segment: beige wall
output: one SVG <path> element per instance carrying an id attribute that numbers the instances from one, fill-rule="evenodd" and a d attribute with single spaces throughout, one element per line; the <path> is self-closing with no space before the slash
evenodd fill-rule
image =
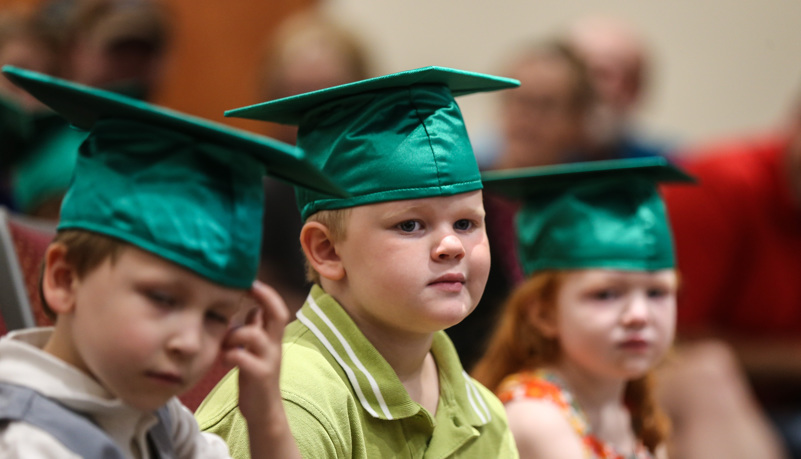
<path id="1" fill-rule="evenodd" d="M 740 131 L 766 127 L 782 118 L 791 99 L 801 91 L 801 2 L 791 0 L 735 1 L 729 0 L 671 1 L 595 0 L 547 0 L 533 1 L 511 0 L 322 0 L 325 7 L 351 25 L 369 40 L 380 72 L 385 73 L 428 65 L 440 65 L 492 73 L 497 72 L 507 51 L 520 41 L 547 36 L 575 18 L 588 14 L 607 13 L 630 20 L 648 39 L 657 61 L 651 95 L 643 113 L 645 123 L 651 130 L 687 142 L 695 142 Z M 480 95 L 463 98 L 461 102 L 472 135 L 492 121 L 493 97 Z"/>

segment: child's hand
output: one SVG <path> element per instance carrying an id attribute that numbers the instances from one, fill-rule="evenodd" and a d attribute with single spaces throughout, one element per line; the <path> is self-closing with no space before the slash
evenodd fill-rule
<path id="1" fill-rule="evenodd" d="M 244 326 L 234 328 L 230 331 L 223 345 L 223 357 L 226 363 L 239 367 L 240 410 L 249 424 L 268 426 L 275 421 L 276 416 L 280 419 L 284 418 L 279 386 L 279 381 L 281 358 L 281 344 L 284 328 L 289 318 L 289 312 L 283 300 L 275 290 L 261 282 L 255 281 L 250 293 L 258 306 L 249 311 Z"/>
<path id="2" fill-rule="evenodd" d="M 289 318 L 289 312 L 283 300 L 275 290 L 262 283 L 255 281 L 250 293 L 258 306 L 249 312 L 244 325 L 231 330 L 224 343 L 223 356 L 225 362 L 239 367 L 239 408 L 248 425 L 251 458 L 263 458 L 300 459 L 301 456 L 292 436 L 283 407 L 279 385 L 283 330 Z"/>

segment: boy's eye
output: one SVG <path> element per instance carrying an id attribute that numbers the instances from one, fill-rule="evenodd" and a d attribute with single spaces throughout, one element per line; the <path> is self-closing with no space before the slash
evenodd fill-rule
<path id="1" fill-rule="evenodd" d="M 466 231 L 472 228 L 473 226 L 473 222 L 467 219 L 461 219 L 454 223 L 454 229 L 458 230 L 459 231 Z"/>
<path id="2" fill-rule="evenodd" d="M 177 299 L 173 296 L 165 292 L 154 290 L 149 290 L 145 292 L 145 296 L 151 301 L 156 304 L 163 307 L 175 307 L 178 303 Z"/>
<path id="3" fill-rule="evenodd" d="M 396 225 L 397 228 L 404 232 L 412 232 L 420 229 L 421 225 L 420 222 L 413 220 L 407 220 Z"/>
<path id="4" fill-rule="evenodd" d="M 222 324 L 227 326 L 229 322 L 229 318 L 223 314 L 213 311 L 208 311 L 206 314 L 206 318 L 212 322 Z"/>

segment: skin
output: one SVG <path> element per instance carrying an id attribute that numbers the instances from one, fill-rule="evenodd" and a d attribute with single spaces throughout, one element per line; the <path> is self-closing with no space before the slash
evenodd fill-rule
<path id="1" fill-rule="evenodd" d="M 507 147 L 496 168 L 503 169 L 545 165 L 564 162 L 567 154 L 577 152 L 583 147 L 586 114 L 575 105 L 576 79 L 574 71 L 568 63 L 552 56 L 540 55 L 529 57 L 518 62 L 511 74 L 513 78 L 519 79 L 522 83 L 520 87 L 505 92 L 502 100 L 501 123 Z"/>
<path id="2" fill-rule="evenodd" d="M 38 42 L 32 37 L 22 35 L 8 40 L 0 49 L 0 65 L 11 65 L 44 73 L 52 73 L 55 69 L 55 57 L 45 45 Z M 32 111 L 40 111 L 45 109 L 44 105 L 26 91 L 15 85 L 3 75 L 0 79 L 0 93 L 20 103 L 25 110 Z"/>
<path id="3" fill-rule="evenodd" d="M 568 38 L 585 59 L 589 68 L 601 100 L 619 117 L 624 118 L 634 111 L 642 95 L 644 74 L 647 66 L 647 51 L 643 40 L 628 24 L 616 19 L 605 17 L 589 17 L 578 21 L 569 29 Z"/>
<path id="4" fill-rule="evenodd" d="M 45 347 L 45 351 L 87 373 L 112 394 L 138 410 L 152 411 L 189 389 L 209 370 L 221 351 L 225 361 L 240 368 L 240 396 L 249 402 L 242 405 L 242 412 L 248 422 L 253 457 L 300 457 L 290 433 L 282 408 L 278 384 L 282 332 L 289 316 L 281 298 L 269 287 L 256 282 L 250 291 L 226 288 L 215 284 L 161 258 L 133 247 L 125 248 L 116 260 L 109 258 L 81 278 L 66 258 L 67 248 L 60 244 L 51 244 L 46 253 L 42 288 L 45 299 L 58 316 L 54 333 Z M 238 316 L 247 315 L 242 326 L 230 327 Z"/>
<path id="5" fill-rule="evenodd" d="M 70 57 L 67 71 L 71 79 L 82 84 L 99 87 L 110 87 L 121 84 L 134 83 L 141 85 L 147 92 L 155 89 L 162 76 L 165 58 L 165 54 L 161 51 L 152 49 L 149 44 L 132 40 L 122 41 L 118 43 L 100 43 L 89 34 L 80 34 L 70 50 Z"/>
<path id="6" fill-rule="evenodd" d="M 430 352 L 434 333 L 456 324 L 472 312 L 481 296 L 489 273 L 489 249 L 484 224 L 484 212 L 481 191 L 450 196 L 388 202 L 354 207 L 348 218 L 345 239 L 333 242 L 325 226 L 317 222 L 306 223 L 301 233 L 301 243 L 311 264 L 320 274 L 322 287 L 340 303 L 368 339 L 393 367 L 412 398 L 435 414 L 439 395 L 436 365 Z"/>
<path id="7" fill-rule="evenodd" d="M 545 335 L 557 339 L 560 346 L 560 353 L 555 363 L 547 367 L 563 379 L 585 414 L 593 434 L 622 453 L 631 453 L 636 444 L 628 413 L 622 402 L 625 386 L 628 380 L 640 377 L 650 370 L 664 357 L 674 337 L 676 305 L 677 277 L 674 270 L 650 272 L 617 271 L 593 269 L 574 271 L 568 274 L 557 296 L 557 308 L 550 312 L 533 303 L 530 316 L 531 325 Z M 522 458 L 543 458 L 547 457 L 578 458 L 585 457 L 581 441 L 562 413 L 546 401 L 522 400 L 506 404 L 509 422 Z"/>

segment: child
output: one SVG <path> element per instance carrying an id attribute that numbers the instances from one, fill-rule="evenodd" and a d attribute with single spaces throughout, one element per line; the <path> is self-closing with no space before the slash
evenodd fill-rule
<path id="1" fill-rule="evenodd" d="M 678 285 L 669 226 L 663 202 L 657 191 L 656 182 L 691 180 L 660 157 L 543 167 L 485 174 L 485 187 L 525 201 L 516 218 L 519 255 L 527 280 L 516 289 L 507 302 L 487 350 L 473 372 L 475 378 L 497 393 L 504 404 L 522 458 L 653 458 L 667 434 L 666 418 L 654 403 L 649 373 L 666 353 L 674 336 L 676 292 Z"/>
<path id="2" fill-rule="evenodd" d="M 290 426 L 304 458 L 462 457 L 471 458 L 518 457 L 500 402 L 464 372 L 451 342 L 442 330 L 459 322 L 473 310 L 482 293 L 489 271 L 489 251 L 485 232 L 480 176 L 460 112 L 453 96 L 516 86 L 515 80 L 433 67 L 385 76 L 269 102 L 232 112 L 237 115 L 299 125 L 298 143 L 323 170 L 336 179 L 353 196 L 344 199 L 297 187 L 296 196 L 304 223 L 300 238 L 314 285 L 296 320 L 288 325 L 284 339 L 281 391 Z M 247 457 L 247 439 L 233 371 L 212 392 L 195 414 L 202 428 L 224 436 L 235 457 Z"/>
<path id="3" fill-rule="evenodd" d="M 46 251 L 41 286 L 43 301 L 56 316 L 54 329 L 32 329 L 10 334 L 0 342 L 0 450 L 15 457 L 102 457 L 106 458 L 229 457 L 222 440 L 200 433 L 191 413 L 175 398 L 201 379 L 221 351 L 225 361 L 240 367 L 239 387 L 249 402 L 245 411 L 254 457 L 298 457 L 278 394 L 279 343 L 287 315 L 283 302 L 269 287 L 254 281 L 258 264 L 264 167 L 277 176 L 294 178 L 296 183 L 335 193 L 337 189 L 293 147 L 105 92 L 7 66 L 3 73 L 80 128 L 92 130 L 80 149 L 74 180 L 64 200 L 57 235 Z M 243 327 L 231 328 L 246 308 L 249 295 L 259 304 L 250 311 Z"/>

